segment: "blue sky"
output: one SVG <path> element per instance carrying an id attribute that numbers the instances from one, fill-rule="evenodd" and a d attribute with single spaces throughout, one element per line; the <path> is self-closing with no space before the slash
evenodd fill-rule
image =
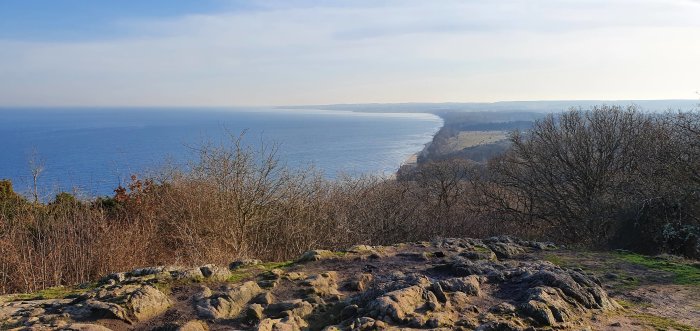
<path id="1" fill-rule="evenodd" d="M 0 106 L 56 105 L 107 105 L 111 106 L 152 105 L 215 106 L 382 102 L 435 102 L 568 99 L 633 99 L 694 98 L 700 84 L 700 0 L 509 0 L 489 1 L 467 0 L 365 0 L 347 1 L 275 0 L 261 1 L 205 0 L 201 1 L 133 0 L 0 0 Z"/>
<path id="2" fill-rule="evenodd" d="M 184 1 L 162 0 L 115 0 L 111 1 L 99 0 L 5 0 L 0 2 L 0 38 L 21 40 L 70 41 L 121 37 L 128 33 L 120 23 L 124 21 L 172 18 L 184 15 L 201 14 L 212 14 L 223 11 L 243 10 L 250 5 L 246 3 L 221 0 Z"/>

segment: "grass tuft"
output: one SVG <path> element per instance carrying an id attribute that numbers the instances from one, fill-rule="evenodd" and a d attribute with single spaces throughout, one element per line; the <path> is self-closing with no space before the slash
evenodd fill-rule
<path id="1" fill-rule="evenodd" d="M 564 265 L 564 261 L 560 256 L 553 254 L 549 254 L 544 257 L 545 260 L 550 262 L 560 267 L 561 267 Z"/>
<path id="2" fill-rule="evenodd" d="M 274 269 L 282 269 L 290 267 L 295 264 L 294 263 L 293 261 L 285 261 L 281 262 L 267 262 L 254 266 L 265 271 L 268 271 Z"/>
<path id="3" fill-rule="evenodd" d="M 232 274 L 228 277 L 227 282 L 233 283 L 237 283 L 243 281 L 241 280 L 249 278 L 253 276 L 253 272 L 249 270 L 239 270 L 241 271 L 232 272 Z"/>
<path id="4" fill-rule="evenodd" d="M 83 285 L 67 287 L 63 286 L 53 287 L 30 293 L 22 293 L 9 296 L 9 301 L 39 300 L 63 299 L 80 295 L 85 293 L 97 287 L 96 283 L 83 284 Z"/>
<path id="5" fill-rule="evenodd" d="M 695 331 L 699 330 L 691 326 L 680 323 L 669 318 L 663 317 L 658 316 L 646 313 L 635 314 L 629 315 L 629 317 L 636 319 L 652 327 L 656 330 L 667 330 L 690 331 Z"/>
<path id="6" fill-rule="evenodd" d="M 667 272 L 673 274 L 673 280 L 675 284 L 684 285 L 691 285 L 700 286 L 700 267 L 678 261 L 671 261 L 667 259 L 662 259 L 629 252 L 617 252 L 619 258 L 627 262 L 643 266 L 647 268 Z"/>
<path id="7" fill-rule="evenodd" d="M 238 269 L 232 272 L 227 281 L 231 283 L 236 283 L 240 282 L 245 279 L 253 277 L 257 273 L 254 271 L 269 271 L 275 269 L 284 269 L 290 267 L 294 265 L 294 261 L 285 261 L 281 262 L 268 262 L 255 265 L 248 267 Z"/>

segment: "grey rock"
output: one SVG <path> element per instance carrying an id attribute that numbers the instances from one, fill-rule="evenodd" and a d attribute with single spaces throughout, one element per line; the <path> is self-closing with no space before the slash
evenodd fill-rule
<path id="1" fill-rule="evenodd" d="M 170 274 L 172 278 L 177 280 L 186 279 L 190 279 L 195 280 L 204 278 L 204 276 L 201 271 L 200 268 L 182 268 L 184 269 L 175 270 L 170 272 Z"/>
<path id="2" fill-rule="evenodd" d="M 206 323 L 202 321 L 197 320 L 193 320 L 187 322 L 181 326 L 178 327 L 174 330 L 179 331 L 205 331 L 209 330 L 209 329 Z"/>
<path id="3" fill-rule="evenodd" d="M 268 305 L 274 303 L 275 299 L 271 292 L 267 291 L 257 295 L 251 302 L 254 303 L 264 305 Z"/>
<path id="4" fill-rule="evenodd" d="M 497 242 L 493 242 L 491 243 L 487 243 L 488 246 L 495 254 L 499 259 L 512 259 L 526 252 L 525 251 L 522 246 L 513 243 Z"/>
<path id="5" fill-rule="evenodd" d="M 229 264 L 229 268 L 230 270 L 234 270 L 251 266 L 262 264 L 262 261 L 255 259 L 240 259 L 242 260 L 237 260 Z"/>
<path id="6" fill-rule="evenodd" d="M 250 321 L 258 321 L 262 320 L 264 316 L 263 311 L 264 311 L 263 307 L 259 304 L 251 304 L 248 308 L 246 312 L 246 318 Z"/>
<path id="7" fill-rule="evenodd" d="M 126 285 L 109 288 L 99 288 L 82 296 L 76 304 L 68 306 L 63 310 L 75 319 L 86 319 L 103 316 L 120 319 L 129 323 L 133 323 L 150 319 L 163 313 L 170 307 L 171 302 L 167 295 L 150 285 Z"/>
<path id="8" fill-rule="evenodd" d="M 206 278 L 211 280 L 220 281 L 224 281 L 228 279 L 231 275 L 230 271 L 226 268 L 211 264 L 206 264 L 208 265 L 201 266 L 199 269 L 202 275 Z"/>
<path id="9" fill-rule="evenodd" d="M 300 262 L 306 262 L 319 261 L 321 260 L 335 258 L 336 256 L 334 253 L 328 250 L 312 250 L 306 252 L 301 255 L 297 261 Z"/>
<path id="10" fill-rule="evenodd" d="M 214 293 L 210 296 L 201 300 L 196 303 L 196 308 L 198 315 L 202 318 L 210 319 L 233 318 L 237 317 L 242 311 L 250 300 L 263 291 L 255 282 L 250 281 L 237 286 L 229 288 L 226 291 Z"/>
<path id="11" fill-rule="evenodd" d="M 443 290 L 450 292 L 462 292 L 469 295 L 474 296 L 481 296 L 480 285 L 480 279 L 476 276 L 472 275 L 470 276 L 457 278 L 453 278 L 437 282 Z"/>
<path id="12" fill-rule="evenodd" d="M 111 329 L 105 327 L 100 325 L 94 324 L 76 323 L 75 323 L 59 328 L 59 330 L 64 331 L 111 331 Z"/>
<path id="13" fill-rule="evenodd" d="M 266 309 L 265 307 L 264 314 L 272 318 L 281 318 L 288 315 L 288 312 L 295 316 L 301 317 L 305 317 L 312 313 L 314 308 L 309 302 L 299 299 L 295 299 L 272 304 L 268 305 Z"/>

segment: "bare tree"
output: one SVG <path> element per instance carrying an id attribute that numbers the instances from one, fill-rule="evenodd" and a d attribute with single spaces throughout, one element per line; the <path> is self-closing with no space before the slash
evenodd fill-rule
<path id="1" fill-rule="evenodd" d="M 643 137 L 653 131 L 653 122 L 650 117 L 640 113 L 633 107 L 625 109 L 618 107 L 597 107 L 589 111 L 573 110 L 557 116 L 551 115 L 537 122 L 530 131 L 511 135 L 512 149 L 504 156 L 494 160 L 490 163 L 494 181 L 500 186 L 509 189 L 502 197 L 504 204 L 530 222 L 538 220 L 546 223 L 561 236 L 571 241 L 590 240 L 608 235 L 619 203 L 625 201 L 631 173 L 637 168 L 649 141 Z"/>
<path id="2" fill-rule="evenodd" d="M 30 170 L 32 178 L 32 193 L 35 204 L 39 201 L 38 182 L 39 178 L 45 169 L 45 161 L 40 155 L 36 148 L 31 151 L 28 161 Z"/>

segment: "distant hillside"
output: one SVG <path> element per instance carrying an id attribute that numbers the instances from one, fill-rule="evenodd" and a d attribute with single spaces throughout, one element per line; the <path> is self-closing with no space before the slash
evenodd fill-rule
<path id="1" fill-rule="evenodd" d="M 681 109 L 686 110 L 696 108 L 699 102 L 697 99 L 670 99 L 668 100 L 570 100 L 548 101 L 505 101 L 489 103 L 398 103 L 382 104 L 378 103 L 360 104 L 307 105 L 303 106 L 280 107 L 291 109 L 316 109 L 339 110 L 371 112 L 428 112 L 433 113 L 463 111 L 515 111 L 546 112 L 558 112 L 574 107 L 587 108 L 601 104 L 626 106 L 634 104 L 648 111 L 662 111 L 670 109 Z"/>

